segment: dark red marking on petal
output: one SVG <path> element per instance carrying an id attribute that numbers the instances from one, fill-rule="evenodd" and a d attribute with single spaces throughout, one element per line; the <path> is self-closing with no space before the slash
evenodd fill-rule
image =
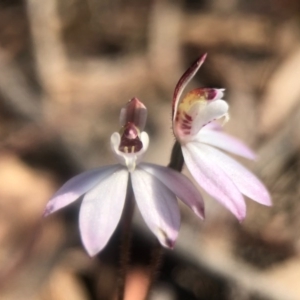
<path id="1" fill-rule="evenodd" d="M 158 230 L 159 230 L 161 235 L 163 238 L 165 246 L 169 248 L 173 249 L 175 245 L 175 240 L 170 239 L 167 234 L 163 229 L 159 228 Z"/>
<path id="2" fill-rule="evenodd" d="M 122 152 L 127 153 L 135 153 L 139 151 L 143 148 L 143 145 L 138 135 L 139 132 L 137 128 L 133 123 L 129 122 L 123 127 L 123 132 L 121 136 L 121 141 L 119 146 L 119 150 Z"/>
<path id="3" fill-rule="evenodd" d="M 182 124 L 181 123 L 181 128 L 184 129 L 189 129 L 190 131 L 191 127 L 190 125 Z"/>
<path id="4" fill-rule="evenodd" d="M 211 100 L 215 99 L 215 98 L 217 94 L 217 90 L 215 89 L 210 88 L 206 88 L 204 89 L 206 94 L 206 98 L 207 100 Z"/>
<path id="5" fill-rule="evenodd" d="M 175 241 L 171 240 L 167 238 L 166 241 L 166 245 L 171 249 L 173 249 L 175 245 Z"/>
<path id="6" fill-rule="evenodd" d="M 184 119 L 182 121 L 183 124 L 191 124 L 191 121 Z"/>
<path id="7" fill-rule="evenodd" d="M 183 113 L 184 115 L 184 117 L 187 121 L 192 122 L 193 118 L 192 120 L 192 117 L 185 112 Z"/>

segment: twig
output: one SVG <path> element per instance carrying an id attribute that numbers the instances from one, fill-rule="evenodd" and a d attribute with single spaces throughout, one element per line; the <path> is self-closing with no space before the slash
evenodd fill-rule
<path id="1" fill-rule="evenodd" d="M 37 95 L 33 91 L 30 87 L 24 75 L 16 64 L 12 60 L 9 54 L 5 50 L 0 47 L 0 90 L 3 96 L 6 105 L 15 113 L 22 117 L 36 122 L 40 120 L 41 116 L 41 111 Z"/>
<path id="2" fill-rule="evenodd" d="M 68 92 L 69 89 L 67 80 L 69 76 L 68 67 L 68 60 L 62 39 L 62 24 L 58 10 L 58 1 L 56 0 L 41 1 L 37 0 L 27 0 L 27 9 L 32 37 L 37 68 L 41 82 L 45 92 L 52 100 L 56 100 L 59 102 L 66 102 L 66 97 L 71 95 Z"/>

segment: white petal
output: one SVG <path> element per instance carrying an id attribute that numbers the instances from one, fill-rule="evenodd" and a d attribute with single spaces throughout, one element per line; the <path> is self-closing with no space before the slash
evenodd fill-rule
<path id="1" fill-rule="evenodd" d="M 230 210 L 240 221 L 246 216 L 246 208 L 244 198 L 235 185 L 222 169 L 209 154 L 209 152 L 203 147 L 198 147 L 192 141 L 183 147 L 182 148 L 185 163 L 190 172 L 199 185 L 209 194 Z"/>
<path id="2" fill-rule="evenodd" d="M 103 249 L 114 231 L 120 219 L 123 209 L 126 196 L 128 181 L 128 171 L 124 169 L 120 169 L 115 172 L 101 181 L 98 185 L 85 195 L 81 205 L 79 217 L 79 224 L 82 240 L 85 247 L 90 256 L 93 256 Z"/>
<path id="3" fill-rule="evenodd" d="M 202 128 L 201 131 L 205 131 L 209 130 L 210 132 L 210 130 L 217 131 L 223 131 L 223 129 L 222 125 L 218 122 L 211 122 L 209 123 Z"/>
<path id="4" fill-rule="evenodd" d="M 149 143 L 149 134 L 148 136 L 147 132 L 143 131 L 142 133 L 141 131 L 141 141 L 143 145 L 143 150 L 142 154 L 143 153 L 148 149 Z"/>
<path id="5" fill-rule="evenodd" d="M 45 209 L 44 216 L 46 216 L 64 207 L 78 199 L 78 198 L 91 189 L 95 186 L 102 180 L 106 177 L 113 173 L 120 166 L 116 165 L 109 165 L 111 166 L 106 166 L 85 172 L 78 175 L 72 178 L 63 185 L 52 197 L 47 204 Z"/>
<path id="6" fill-rule="evenodd" d="M 192 136 L 197 134 L 202 127 L 209 123 L 226 115 L 228 111 L 229 106 L 228 105 L 224 100 L 216 100 L 203 104 L 203 102 L 199 101 L 194 104 L 189 112 L 189 114 L 192 118 L 193 120 L 192 124 L 191 133 L 190 133 Z"/>
<path id="7" fill-rule="evenodd" d="M 138 166 L 158 179 L 180 199 L 188 206 L 192 209 L 197 216 L 203 219 L 204 217 L 204 204 L 202 196 L 196 188 L 188 178 L 182 174 L 169 168 L 161 166 L 150 164 L 143 163 Z"/>
<path id="8" fill-rule="evenodd" d="M 166 247 L 173 248 L 178 235 L 180 224 L 180 214 L 176 196 L 163 184 L 153 176 L 139 167 L 131 174 L 132 185 L 136 201 L 140 211 L 146 223 L 150 229 L 156 236 L 162 245 Z"/>
<path id="9" fill-rule="evenodd" d="M 252 160 L 256 158 L 256 156 L 254 152 L 247 146 L 241 141 L 225 133 L 219 131 L 204 129 L 205 127 L 199 132 L 199 133 L 194 141 L 196 142 L 196 141 L 218 147 L 229 152 L 233 153 Z M 201 147 L 200 144 L 199 147 Z"/>
<path id="10" fill-rule="evenodd" d="M 117 154 L 120 151 L 118 150 L 120 145 L 121 139 L 121 137 L 119 133 L 118 132 L 114 132 L 111 136 L 110 141 L 111 148 L 113 152 Z"/>
<path id="11" fill-rule="evenodd" d="M 254 200 L 264 205 L 268 206 L 272 204 L 271 199 L 269 193 L 266 188 L 258 178 L 252 173 L 239 163 L 225 154 L 218 150 L 214 148 L 207 145 L 202 145 L 201 148 L 205 151 L 208 158 L 213 159 L 234 183 L 240 191 L 241 193 Z"/>

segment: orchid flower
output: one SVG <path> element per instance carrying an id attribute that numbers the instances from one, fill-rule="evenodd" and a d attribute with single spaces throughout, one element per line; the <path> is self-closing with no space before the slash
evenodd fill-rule
<path id="1" fill-rule="evenodd" d="M 185 87 L 194 76 L 206 58 L 206 53 L 192 65 L 182 76 L 176 86 L 173 98 L 172 113 L 173 131 L 175 136 L 181 147 L 184 161 L 189 171 L 195 180 L 205 191 L 228 209 L 240 220 L 244 219 L 246 212 L 246 206 L 243 194 L 263 205 L 271 206 L 271 198 L 266 188 L 257 177 L 239 163 L 214 147 L 236 154 L 249 159 L 254 159 L 255 155 L 249 148 L 240 141 L 222 132 L 216 122 L 212 122 L 222 118 L 228 119 L 228 104 L 222 99 L 224 95 L 224 89 L 200 88 L 191 91 L 180 101 L 180 97 Z"/>
<path id="2" fill-rule="evenodd" d="M 121 111 L 120 117 L 121 131 L 113 133 L 111 137 L 111 148 L 119 163 L 114 165 L 106 166 L 79 174 L 64 184 L 49 201 L 46 207 L 44 215 L 48 215 L 70 204 L 83 195 L 79 218 L 79 225 L 82 241 L 89 255 L 93 256 L 104 248 L 116 228 L 121 217 L 126 197 L 127 185 L 131 184 L 137 205 L 146 223 L 162 245 L 169 248 L 173 248 L 180 226 L 180 214 L 176 196 L 193 210 L 198 217 L 204 218 L 204 206 L 202 196 L 186 176 L 169 168 L 148 163 L 140 163 L 141 159 L 148 147 L 149 141 L 148 134 L 143 130 L 145 125 L 147 113 L 146 108 L 137 98 L 133 98 Z"/>

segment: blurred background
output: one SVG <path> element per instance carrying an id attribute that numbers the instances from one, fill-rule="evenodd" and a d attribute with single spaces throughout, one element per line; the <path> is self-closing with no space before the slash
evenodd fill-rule
<path id="1" fill-rule="evenodd" d="M 100 0 L 1 0 L 0 5 L 0 300 L 64 300 L 115 299 L 119 258 L 120 227 L 116 232 L 104 251 L 93 259 L 89 258 L 81 244 L 77 225 L 79 202 L 45 219 L 40 219 L 47 200 L 63 182 L 81 171 L 114 162 L 109 145 L 110 134 L 119 129 L 119 109 L 134 95 L 147 105 L 149 115 L 146 130 L 152 140 L 145 160 L 167 166 L 174 141 L 171 128 L 171 103 L 173 90 L 177 81 L 186 68 L 204 52 L 208 52 L 207 60 L 187 90 L 197 87 L 226 88 L 226 99 L 230 105 L 231 121 L 225 125 L 225 130 L 243 140 L 257 152 L 259 157 L 255 163 L 240 160 L 263 180 L 271 192 L 274 204 L 271 209 L 247 200 L 247 218 L 240 225 L 231 214 L 209 197 L 205 195 L 206 221 L 199 221 L 187 207 L 182 206 L 182 227 L 175 249 L 165 251 L 161 271 L 154 282 L 150 299 L 161 300 L 197 299 L 260 300 L 300 300 L 300 184 L 300 2 L 296 0 L 182 0 L 178 1 Z M 143 299 L 147 288 L 151 257 L 156 242 L 137 213 L 133 224 L 131 260 L 126 286 L 126 299 Z"/>

